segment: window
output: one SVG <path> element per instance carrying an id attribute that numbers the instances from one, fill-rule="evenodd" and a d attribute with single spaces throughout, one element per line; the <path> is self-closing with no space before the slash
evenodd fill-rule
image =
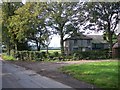
<path id="1" fill-rule="evenodd" d="M 82 43 L 84 43 L 82 39 L 81 42 L 81 47 L 85 45 Z"/>
<path id="2" fill-rule="evenodd" d="M 78 45 L 77 44 L 77 40 L 74 40 L 74 46 Z"/>
<path id="3" fill-rule="evenodd" d="M 91 44 L 90 43 L 90 40 L 87 40 L 87 45 Z"/>
<path id="4" fill-rule="evenodd" d="M 73 50 L 73 51 L 77 51 L 78 49 L 78 47 L 74 47 Z"/>

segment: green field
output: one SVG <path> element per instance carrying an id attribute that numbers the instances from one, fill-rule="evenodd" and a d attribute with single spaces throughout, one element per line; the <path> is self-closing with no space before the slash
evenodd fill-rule
<path id="1" fill-rule="evenodd" d="M 72 65 L 63 67 L 59 70 L 63 71 L 63 72 L 68 74 L 79 80 L 81 80 L 92 84 L 98 87 L 103 88 L 118 88 L 118 76 L 119 76 L 118 73 L 118 61 L 107 61 L 103 62 L 94 62 L 82 64 L 76 65 Z"/>
<path id="2" fill-rule="evenodd" d="M 61 51 L 59 50 L 48 50 L 49 53 L 53 53 L 56 52 L 61 53 Z M 41 52 L 44 51 L 46 52 L 46 50 L 41 50 Z"/>

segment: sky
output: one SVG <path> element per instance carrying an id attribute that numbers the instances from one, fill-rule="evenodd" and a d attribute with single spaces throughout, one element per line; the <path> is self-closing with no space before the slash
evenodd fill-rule
<path id="1" fill-rule="evenodd" d="M 50 47 L 60 47 L 60 39 L 58 35 L 54 35 L 49 46 Z"/>

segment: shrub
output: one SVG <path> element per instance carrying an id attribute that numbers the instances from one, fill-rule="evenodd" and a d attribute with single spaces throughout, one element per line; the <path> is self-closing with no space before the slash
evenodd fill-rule
<path id="1" fill-rule="evenodd" d="M 51 55 L 49 55 L 48 58 L 48 60 L 53 60 L 54 57 Z"/>
<path id="2" fill-rule="evenodd" d="M 41 52 L 41 58 L 47 58 L 47 56 L 46 52 Z"/>
<path id="3" fill-rule="evenodd" d="M 61 56 L 59 52 L 54 52 L 52 53 L 48 53 L 47 58 L 48 56 L 48 60 L 61 60 Z"/>
<path id="4" fill-rule="evenodd" d="M 12 56 L 13 55 L 2 54 L 2 59 L 7 60 L 11 60 L 12 61 L 17 59 Z"/>
<path id="5" fill-rule="evenodd" d="M 64 57 L 63 56 L 59 56 L 58 59 L 59 61 L 63 61 L 64 59 Z"/>
<path id="6" fill-rule="evenodd" d="M 56 58 L 57 56 L 58 58 L 59 54 L 58 52 L 54 52 L 53 54 Z"/>
<path id="7" fill-rule="evenodd" d="M 73 60 L 73 56 L 71 55 L 67 56 L 69 55 L 65 56 L 65 60 L 69 61 Z"/>
<path id="8" fill-rule="evenodd" d="M 45 59 L 46 57 L 47 59 L 47 55 L 46 52 L 32 51 L 19 51 L 13 56 L 19 59 L 17 60 L 28 61 L 33 61 L 31 60 L 41 61 Z"/>
<path id="9" fill-rule="evenodd" d="M 87 59 L 85 60 L 90 59 L 106 59 L 110 58 L 108 54 L 108 50 L 91 50 L 93 51 L 88 51 L 82 52 L 78 51 L 73 53 L 73 58 L 74 60 L 81 59 Z"/>
<path id="10" fill-rule="evenodd" d="M 79 53 L 74 53 L 73 56 L 73 60 L 77 60 L 79 56 Z"/>

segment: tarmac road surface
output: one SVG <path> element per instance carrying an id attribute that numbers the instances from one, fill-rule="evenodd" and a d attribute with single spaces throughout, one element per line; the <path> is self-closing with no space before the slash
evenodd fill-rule
<path id="1" fill-rule="evenodd" d="M 2 74 L 0 71 L 0 75 L 2 75 L 2 88 L 67 88 L 71 89 L 70 88 L 72 89 L 72 87 L 68 86 L 56 81 L 46 77 L 40 75 L 31 70 L 27 70 L 24 68 L 13 64 L 7 63 L 3 61 L 0 60 L 0 63 L 2 63 Z"/>

